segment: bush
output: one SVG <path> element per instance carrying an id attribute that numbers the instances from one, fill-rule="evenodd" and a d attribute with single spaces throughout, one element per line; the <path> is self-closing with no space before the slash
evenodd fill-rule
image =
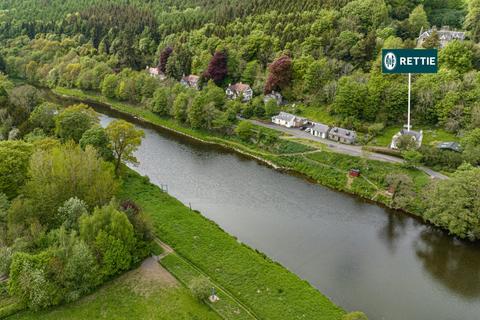
<path id="1" fill-rule="evenodd" d="M 10 266 L 12 259 L 12 255 L 13 253 L 11 248 L 7 247 L 0 247 L 0 275 L 8 275 L 10 270 Z"/>
<path id="2" fill-rule="evenodd" d="M 203 277 L 197 277 L 192 280 L 189 286 L 192 293 L 195 298 L 199 301 L 204 301 L 210 296 L 212 287 L 211 288 L 211 284 L 207 278 Z"/>
<path id="3" fill-rule="evenodd" d="M 249 142 L 252 138 L 254 134 L 253 128 L 253 124 L 247 121 L 241 121 L 235 129 L 235 133 L 236 133 L 238 137 L 244 141 Z"/>
<path id="4" fill-rule="evenodd" d="M 63 225 L 64 225 L 66 229 L 71 229 L 78 226 L 78 219 L 84 214 L 88 213 L 86 203 L 76 197 L 72 197 L 63 204 L 63 206 L 58 209 L 56 221 L 63 221 Z"/>

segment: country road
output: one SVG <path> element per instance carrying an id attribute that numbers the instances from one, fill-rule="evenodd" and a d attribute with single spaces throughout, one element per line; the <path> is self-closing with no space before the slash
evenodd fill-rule
<path id="1" fill-rule="evenodd" d="M 306 139 L 324 144 L 332 151 L 358 157 L 366 157 L 372 160 L 394 163 L 403 163 L 404 160 L 396 157 L 373 152 L 367 151 L 369 152 L 364 151 L 361 146 L 343 144 L 333 141 L 314 136 L 297 128 L 288 128 L 271 123 L 267 123 L 256 120 L 242 118 L 242 120 L 246 120 L 256 125 L 286 133 L 296 138 Z M 440 179 L 449 179 L 449 177 L 426 167 L 421 166 L 416 168 L 428 174 L 431 178 Z"/>

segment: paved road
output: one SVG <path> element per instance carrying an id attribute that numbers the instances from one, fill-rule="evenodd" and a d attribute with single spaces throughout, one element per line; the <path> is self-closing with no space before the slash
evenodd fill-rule
<path id="1" fill-rule="evenodd" d="M 374 160 L 393 163 L 403 163 L 404 160 L 396 157 L 377 153 L 364 151 L 361 146 L 343 144 L 333 141 L 320 138 L 295 128 L 288 128 L 271 123 L 267 123 L 250 119 L 246 119 L 256 125 L 268 128 L 286 133 L 294 137 L 305 139 L 325 144 L 331 150 L 335 152 L 351 155 L 351 156 L 364 157 Z M 433 178 L 440 179 L 448 179 L 448 177 L 440 173 L 425 167 L 417 167 L 421 170 Z"/>

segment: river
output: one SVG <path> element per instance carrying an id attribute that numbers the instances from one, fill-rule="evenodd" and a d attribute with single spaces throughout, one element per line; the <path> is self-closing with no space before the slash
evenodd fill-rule
<path id="1" fill-rule="evenodd" d="M 143 129 L 146 135 L 136 155 L 140 163 L 135 169 L 158 185 L 167 185 L 170 194 L 217 223 L 225 230 L 243 242 L 261 251 L 310 283 L 346 310 L 362 310 L 373 320 L 399 320 L 426 319 L 445 320 L 480 319 L 480 245 L 462 242 L 410 216 L 369 203 L 350 195 L 334 191 L 292 175 L 281 173 L 246 157 L 219 147 L 200 143 L 121 115 L 99 105 L 93 105 L 102 114 L 101 121 L 104 126 L 115 117 L 125 118 Z"/>

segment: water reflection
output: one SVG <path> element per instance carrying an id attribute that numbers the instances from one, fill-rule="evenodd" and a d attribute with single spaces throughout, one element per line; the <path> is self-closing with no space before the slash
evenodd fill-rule
<path id="1" fill-rule="evenodd" d="M 392 255 L 396 252 L 397 244 L 406 233 L 406 224 L 408 220 L 412 220 L 407 216 L 399 212 L 390 211 L 387 216 L 387 220 L 385 224 L 379 231 L 379 235 L 380 239 L 384 240 L 385 245 L 389 250 Z"/>
<path id="2" fill-rule="evenodd" d="M 415 251 L 425 270 L 436 280 L 452 291 L 466 298 L 473 299 L 479 297 L 480 293 L 480 287 L 479 283 L 480 277 L 480 249 L 479 245 L 462 243 L 462 241 L 445 236 L 443 232 L 429 228 L 419 234 L 418 240 L 414 242 Z"/>

